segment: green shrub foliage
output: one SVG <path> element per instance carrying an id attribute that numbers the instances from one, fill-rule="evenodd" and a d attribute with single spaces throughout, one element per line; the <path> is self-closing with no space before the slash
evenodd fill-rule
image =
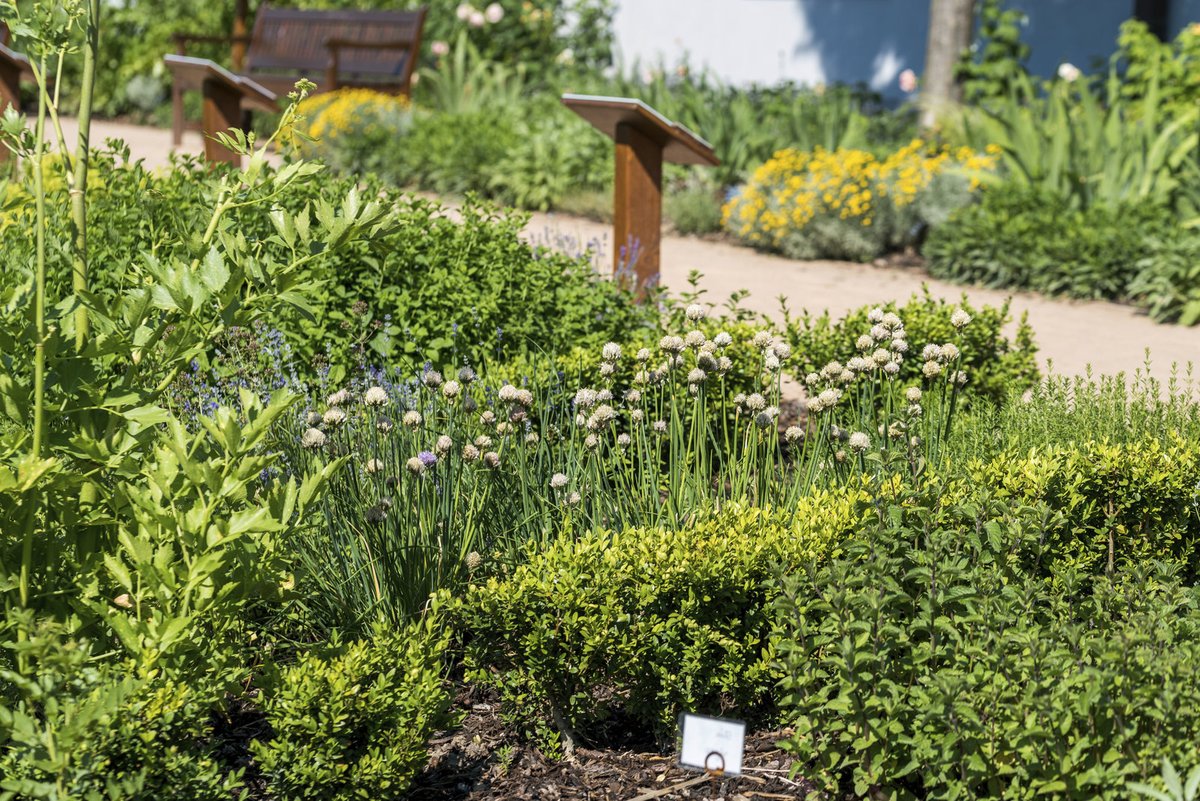
<path id="1" fill-rule="evenodd" d="M 274 201 L 287 215 L 269 215 L 254 206 L 228 211 L 228 228 L 243 236 L 257 258 L 289 259 L 306 245 L 290 218 L 318 224 L 323 203 L 337 203 L 361 183 L 361 197 L 380 197 L 393 215 L 387 229 L 361 241 L 343 243 L 304 263 L 301 276 L 315 288 L 304 300 L 305 312 L 280 313 L 271 323 L 285 332 L 301 374 L 312 378 L 326 366 L 335 382 L 356 364 L 441 361 L 478 363 L 533 352 L 565 352 L 575 347 L 596 347 L 656 320 L 657 311 L 632 303 L 632 292 L 601 276 L 585 255 L 571 257 L 543 248 L 531 248 L 520 236 L 527 219 L 469 199 L 453 215 L 439 204 L 388 190 L 372 178 L 324 176 L 280 187 Z M 191 253 L 208 220 L 222 171 L 188 160 L 172 171 L 155 174 L 118 152 L 99 156 L 89 203 L 92 292 L 105 293 L 146 285 L 152 278 L 147 256 L 162 260 Z M 0 278 L 0 290 L 27 283 L 33 259 L 33 239 L 27 234 L 34 215 L 28 175 L 1 191 L 0 243 L 10 266 Z M 53 297 L 68 291 L 71 282 L 69 252 L 51 241 L 49 288 Z M 48 182 L 51 224 L 67 228 L 70 205 L 66 185 L 56 171 Z"/>
<path id="2" fill-rule="evenodd" d="M 1089 583 L 1067 565 L 1058 565 L 1050 583 L 1024 568 L 1043 551 L 1042 531 L 1069 514 L 1043 505 L 1013 506 L 978 494 L 972 501 L 942 508 L 929 498 L 881 510 L 879 523 L 849 545 L 844 557 L 806 568 L 783 580 L 776 635 L 784 674 L 782 701 L 796 730 L 785 746 L 809 764 L 808 774 L 839 793 L 907 798 L 1117 798 L 1128 779 L 1143 779 L 1156 772 L 1161 758 L 1191 760 L 1200 731 L 1200 685 L 1194 680 L 1200 667 L 1200 591 L 1182 584 L 1170 564 L 1145 562 Z"/>
<path id="3" fill-rule="evenodd" d="M 1073 208 L 1069 199 L 1044 191 L 1006 183 L 989 189 L 980 204 L 966 207 L 932 230 L 923 248 L 930 274 L 938 278 L 1002 288 L 1031 289 L 1050 294 L 1097 299 L 1123 299 L 1130 295 L 1129 283 L 1137 276 L 1147 237 L 1169 230 L 1175 217 L 1163 207 L 1150 203 L 1134 203 L 1112 206 L 1098 203 L 1083 210 Z"/>
<path id="4" fill-rule="evenodd" d="M 951 323 L 951 313 L 956 306 L 933 296 L 926 287 L 922 296 L 914 296 L 905 303 L 879 304 L 884 311 L 898 312 L 913 343 L 960 341 L 963 353 L 963 369 L 969 374 L 963 399 L 981 398 L 994 402 L 1003 401 L 1010 392 L 1023 390 L 1036 384 L 1039 376 L 1033 332 L 1023 314 L 1011 341 L 1003 331 L 1010 320 L 1009 305 L 973 307 L 964 296 L 957 306 L 972 316 L 971 322 L 958 332 Z M 806 312 L 793 318 L 784 310 L 784 335 L 796 355 L 795 373 L 800 376 L 820 369 L 834 359 L 842 359 L 856 351 L 856 338 L 872 327 L 867 317 L 873 306 L 864 306 L 835 321 L 828 312 L 816 317 Z M 914 355 L 900 364 L 898 381 L 921 382 L 922 361 Z"/>
<path id="5" fill-rule="evenodd" d="M 494 577 L 469 588 L 456 608 L 466 639 L 466 664 L 476 680 L 500 690 L 506 714 L 537 730 L 554 723 L 565 736 L 600 734 L 604 720 L 619 712 L 639 730 L 669 737 L 679 712 L 735 713 L 761 722 L 773 711 L 774 656 L 768 635 L 771 592 L 763 585 L 777 562 L 793 568 L 822 557 L 854 528 L 858 515 L 858 494 L 821 494 L 802 501 L 795 517 L 735 507 L 679 530 L 647 528 L 561 539 L 506 576 Z"/>
<path id="6" fill-rule="evenodd" d="M 434 621 L 436 614 L 423 622 L 392 630 L 377 629 L 373 638 L 340 646 L 335 642 L 324 653 L 312 652 L 268 679 L 263 705 L 274 737 L 254 744 L 256 759 L 275 797 L 291 799 L 391 799 L 401 797 L 427 759 L 426 742 L 432 734 L 451 723 L 448 713 L 451 697 L 442 677 L 442 661 L 449 639 Z"/>
<path id="7" fill-rule="evenodd" d="M 1200 447 L 1173 435 L 1165 444 L 1156 438 L 1121 444 L 1093 442 L 1074 447 L 1040 447 L 1019 458 L 1002 457 L 985 464 L 969 463 L 964 471 L 970 485 L 991 487 L 998 497 L 1026 504 L 1042 504 L 1063 512 L 1063 517 L 1049 521 L 1041 531 L 1042 548 L 1037 555 L 1045 565 L 1092 574 L 1136 567 L 1159 559 L 1180 563 L 1182 577 L 1193 582 L 1200 576 Z"/>

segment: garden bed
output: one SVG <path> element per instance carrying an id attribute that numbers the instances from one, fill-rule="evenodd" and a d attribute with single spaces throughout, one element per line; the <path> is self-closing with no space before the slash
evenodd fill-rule
<path id="1" fill-rule="evenodd" d="M 534 745 L 522 742 L 497 716 L 494 700 L 463 694 L 458 699 L 459 712 L 466 716 L 461 727 L 434 738 L 430 744 L 430 766 L 417 778 L 409 797 L 414 801 L 485 801 L 546 799 L 592 801 L 639 798 L 668 800 L 725 798 L 734 801 L 802 798 L 814 786 L 800 778 L 790 778 L 794 761 L 777 747 L 778 740 L 791 734 L 790 729 L 754 733 L 747 736 L 744 773 L 741 777 L 709 778 L 677 766 L 675 755 L 663 753 L 648 742 L 628 741 L 615 748 L 578 748 L 571 758 L 548 759 Z"/>

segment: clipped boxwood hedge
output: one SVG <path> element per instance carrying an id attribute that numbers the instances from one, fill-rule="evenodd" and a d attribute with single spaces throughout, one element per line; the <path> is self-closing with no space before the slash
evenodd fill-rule
<path id="1" fill-rule="evenodd" d="M 506 714 L 536 732 L 555 727 L 565 735 L 598 733 L 602 722 L 618 712 L 637 729 L 664 737 L 672 733 L 680 711 L 719 713 L 735 710 L 738 716 L 760 721 L 773 715 L 777 673 L 768 617 L 773 595 L 766 582 L 778 564 L 788 569 L 826 557 L 854 530 L 864 515 L 866 495 L 858 490 L 819 494 L 803 500 L 792 515 L 731 506 L 685 530 L 637 529 L 559 540 L 508 575 L 470 587 L 455 610 L 466 639 L 466 664 L 474 680 L 500 690 Z"/>

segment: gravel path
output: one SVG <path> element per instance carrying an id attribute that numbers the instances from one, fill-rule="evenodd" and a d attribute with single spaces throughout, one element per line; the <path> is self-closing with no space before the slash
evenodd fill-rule
<path id="1" fill-rule="evenodd" d="M 835 315 L 868 303 L 906 299 L 927 284 L 935 295 L 956 301 L 966 292 L 973 304 L 998 304 L 1011 295 L 1015 317 L 1026 312 L 1035 331 L 1043 363 L 1050 363 L 1056 373 L 1081 374 L 1090 366 L 1098 374 L 1131 373 L 1144 365 L 1149 348 L 1153 375 L 1166 380 L 1173 366 L 1200 360 L 1200 329 L 1156 324 L 1132 307 L 1113 303 L 1056 300 L 1029 293 L 1014 293 L 955 285 L 931 279 L 919 269 L 874 266 L 832 261 L 793 261 L 722 242 L 666 234 L 662 244 L 663 283 L 677 289 L 685 287 L 688 274 L 695 269 L 704 275 L 701 283 L 710 301 L 723 301 L 733 291 L 744 289 L 751 293 L 744 306 L 778 317 L 780 295 L 786 296 L 789 310 L 829 311 Z M 101 121 L 93 126 L 94 143 L 110 138 L 125 139 L 134 155 L 153 167 L 165 165 L 171 147 L 169 130 Z M 535 214 L 527 230 L 531 240 L 545 242 L 600 242 L 607 246 L 612 234 L 608 226 L 588 220 L 554 214 Z M 199 133 L 186 133 L 182 149 L 198 153 L 202 143 Z M 66 120 L 69 142 L 74 138 L 74 120 Z"/>

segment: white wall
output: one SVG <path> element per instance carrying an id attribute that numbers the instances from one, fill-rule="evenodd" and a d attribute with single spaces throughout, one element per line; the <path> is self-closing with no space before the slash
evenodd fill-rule
<path id="1" fill-rule="evenodd" d="M 618 51 L 626 66 L 638 61 L 645 67 L 663 61 L 670 67 L 687 55 L 693 66 L 707 66 L 723 79 L 735 83 L 773 83 L 788 79 L 805 83 L 862 82 L 888 95 L 897 96 L 896 77 L 906 67 L 922 72 L 930 0 L 619 0 L 615 23 Z M 1023 37 L 1033 50 L 1030 66 L 1037 73 L 1049 75 L 1065 60 L 1088 71 L 1113 51 L 1120 23 L 1132 14 L 1133 0 L 1009 0 L 1010 5 L 1024 11 L 1029 19 Z M 1178 0 L 1172 23 L 1175 28 L 1200 17 L 1200 0 Z"/>

